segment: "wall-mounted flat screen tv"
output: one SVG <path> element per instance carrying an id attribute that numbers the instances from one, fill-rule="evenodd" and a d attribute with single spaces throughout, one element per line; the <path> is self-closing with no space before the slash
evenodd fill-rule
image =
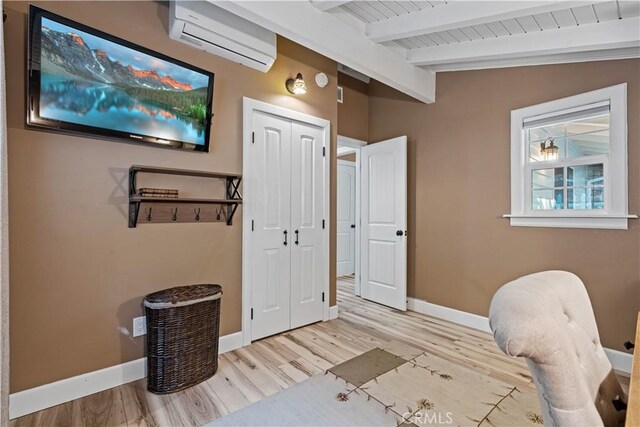
<path id="1" fill-rule="evenodd" d="M 78 133 L 133 142 L 208 152 L 212 117 L 214 74 L 30 5 L 29 18 L 29 49 L 27 121 L 30 126 L 66 132 Z"/>

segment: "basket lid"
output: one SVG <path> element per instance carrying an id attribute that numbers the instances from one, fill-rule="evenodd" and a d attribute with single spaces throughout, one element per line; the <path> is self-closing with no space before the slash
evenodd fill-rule
<path id="1" fill-rule="evenodd" d="M 220 285 L 214 284 L 196 284 L 198 285 L 179 286 L 163 290 L 147 295 L 144 299 L 144 306 L 151 308 L 166 308 L 189 305 L 201 302 L 219 299 L 222 295 L 222 290 Z"/>

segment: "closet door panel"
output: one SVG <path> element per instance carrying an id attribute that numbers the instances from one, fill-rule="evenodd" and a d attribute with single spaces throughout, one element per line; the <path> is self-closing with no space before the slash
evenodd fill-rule
<path id="1" fill-rule="evenodd" d="M 356 206 L 355 183 L 356 179 L 356 170 L 355 163 L 347 162 L 340 163 L 340 160 L 337 166 L 337 211 L 336 220 L 337 234 L 336 238 L 337 260 L 337 276 L 346 275 L 355 273 L 355 246 Z"/>
<path id="2" fill-rule="evenodd" d="M 291 329 L 322 320 L 323 314 L 323 303 L 322 298 L 324 273 L 323 264 L 323 182 L 324 178 L 323 159 L 324 134 L 321 128 L 294 122 L 292 126 L 291 167 L 291 226 L 293 241 L 291 248 Z"/>
<path id="3" fill-rule="evenodd" d="M 254 174 L 251 182 L 253 199 L 248 201 L 255 212 L 252 251 L 252 306 L 253 310 L 252 335 L 254 340 L 290 329 L 291 237 L 290 223 L 291 219 L 291 122 L 271 115 L 255 112 L 253 118 L 254 142 L 251 146 L 250 163 Z"/>

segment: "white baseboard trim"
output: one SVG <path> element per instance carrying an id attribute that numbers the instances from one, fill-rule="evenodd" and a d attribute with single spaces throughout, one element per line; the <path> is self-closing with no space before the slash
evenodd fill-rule
<path id="1" fill-rule="evenodd" d="M 619 371 L 631 374 L 633 355 L 626 353 L 616 350 L 608 348 L 604 348 L 605 352 L 611 363 L 614 368 Z"/>
<path id="2" fill-rule="evenodd" d="M 424 314 L 479 330 L 490 333 L 492 332 L 490 328 L 488 318 L 478 315 L 430 303 L 426 301 L 410 297 L 407 300 L 407 307 L 409 310 Z"/>
<path id="3" fill-rule="evenodd" d="M 337 305 L 333 306 L 331 306 L 329 310 L 329 320 L 332 320 L 338 318 L 338 314 L 339 314 Z"/>
<path id="4" fill-rule="evenodd" d="M 410 297 L 407 300 L 407 306 L 408 310 L 417 312 L 479 330 L 490 333 L 489 321 L 487 317 L 482 316 L 430 303 L 426 301 Z M 614 349 L 604 348 L 605 351 L 614 369 L 621 372 L 630 373 L 632 364 L 632 355 Z"/>
<path id="5" fill-rule="evenodd" d="M 218 353 L 221 354 L 231 351 L 235 350 L 242 347 L 242 331 L 230 334 L 220 337 L 218 345 L 219 345 Z"/>
<path id="6" fill-rule="evenodd" d="M 9 401 L 9 412 L 10 420 L 54 406 L 92 394 L 146 377 L 146 358 L 141 358 L 129 362 L 47 384 L 19 392 L 10 394 Z"/>
<path id="7" fill-rule="evenodd" d="M 12 394 L 9 399 L 9 417 L 13 419 L 54 406 L 102 391 L 144 378 L 146 374 L 146 357 L 88 373 L 83 374 Z M 219 350 L 220 354 L 242 347 L 242 333 L 238 332 L 220 337 L 219 344 Z"/>

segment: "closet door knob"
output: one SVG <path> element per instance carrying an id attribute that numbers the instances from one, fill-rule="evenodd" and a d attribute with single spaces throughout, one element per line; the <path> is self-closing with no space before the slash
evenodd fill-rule
<path id="1" fill-rule="evenodd" d="M 295 242 L 293 242 L 297 245 L 299 245 L 299 230 L 296 229 L 295 232 L 296 237 L 295 238 Z"/>
<path id="2" fill-rule="evenodd" d="M 283 241 L 284 246 L 287 246 L 288 244 L 287 238 L 288 232 L 287 230 L 284 230 L 283 235 L 284 233 L 284 243 Z"/>

